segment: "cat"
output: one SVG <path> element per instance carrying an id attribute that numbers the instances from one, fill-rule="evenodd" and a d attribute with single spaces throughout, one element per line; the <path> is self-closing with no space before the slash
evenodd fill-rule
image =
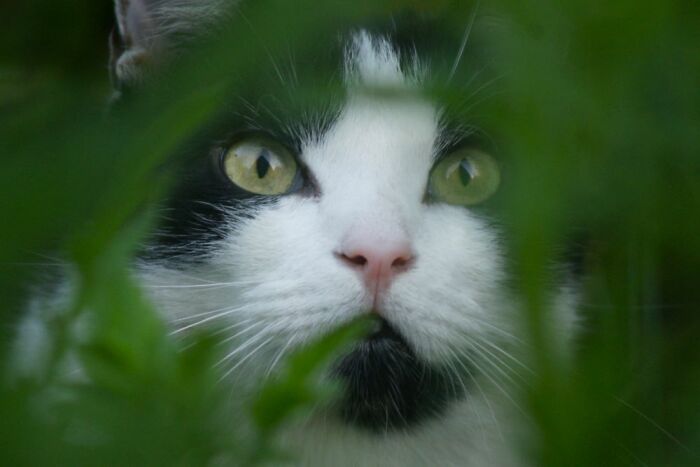
<path id="1" fill-rule="evenodd" d="M 288 352 L 356 317 L 374 315 L 377 328 L 334 365 L 330 377 L 343 382 L 344 394 L 337 406 L 319 410 L 286 431 L 280 441 L 298 455 L 302 465 L 463 466 L 513 466 L 526 464 L 513 447 L 522 420 L 500 374 L 523 362 L 505 350 L 521 341 L 517 301 L 508 287 L 507 254 L 498 225 L 479 208 L 497 194 L 505 179 L 493 151 L 466 127 L 451 124 L 442 109 L 420 91 L 432 64 L 430 52 L 394 31 L 376 32 L 374 26 L 339 32 L 343 44 L 333 58 L 345 88 L 343 98 L 297 120 L 288 120 L 282 100 L 268 99 L 272 92 L 254 90 L 258 98 L 229 104 L 237 109 L 223 132 L 210 139 L 188 159 L 179 184 L 168 199 L 158 229 L 135 263 L 136 273 L 176 336 L 206 325 L 226 333 L 227 355 L 221 366 L 224 378 L 241 385 L 273 373 Z M 236 20 L 235 2 L 223 0 L 117 0 L 116 5 L 118 28 L 112 38 L 112 67 L 117 101 L 138 88 L 192 36 Z M 575 323 L 575 288 L 568 281 L 555 291 L 557 329 L 569 336 Z M 18 340 L 26 350 L 42 339 L 41 321 L 31 318 L 24 323 Z M 465 49 L 459 40 L 453 43 L 455 70 Z M 371 91 L 388 88 L 400 91 L 400 98 Z M 465 42 L 472 25 L 467 17 Z M 280 87 L 290 84 L 280 75 Z"/>

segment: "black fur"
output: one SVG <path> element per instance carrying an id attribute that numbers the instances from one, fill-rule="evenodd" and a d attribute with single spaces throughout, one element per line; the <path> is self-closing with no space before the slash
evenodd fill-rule
<path id="1" fill-rule="evenodd" d="M 463 395 L 463 385 L 453 384 L 459 375 L 449 375 L 446 369 L 436 367 L 420 360 L 405 339 L 385 320 L 381 320 L 380 328 L 342 359 L 335 369 L 335 374 L 345 385 L 345 394 L 339 408 L 342 418 L 348 423 L 373 431 L 384 431 L 408 428 L 442 413 L 450 402 Z"/>

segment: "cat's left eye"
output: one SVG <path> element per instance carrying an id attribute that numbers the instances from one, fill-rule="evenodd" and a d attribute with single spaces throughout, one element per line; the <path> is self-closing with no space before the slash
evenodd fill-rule
<path id="1" fill-rule="evenodd" d="M 224 155 L 222 161 L 222 168 L 227 177 L 235 184 L 244 190 L 255 194 L 268 195 L 279 195 L 289 193 L 294 189 L 299 178 L 299 173 L 298 165 L 293 155 L 281 145 L 266 138 L 254 137 L 242 140 L 234 144 Z"/>
<path id="2" fill-rule="evenodd" d="M 500 172 L 496 161 L 486 153 L 472 148 L 463 148 L 452 153 L 437 163 L 431 172 L 428 189 L 432 199 L 449 204 L 456 205 L 470 206 L 483 202 L 495 193 L 500 183 Z"/>

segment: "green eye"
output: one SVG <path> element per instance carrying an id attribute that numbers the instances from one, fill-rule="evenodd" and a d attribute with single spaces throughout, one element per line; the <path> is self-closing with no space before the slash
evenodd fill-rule
<path id="1" fill-rule="evenodd" d="M 249 138 L 234 144 L 223 157 L 223 169 L 228 178 L 235 184 L 248 192 L 264 195 L 278 195 L 288 193 L 293 187 L 297 179 L 298 167 L 295 159 L 289 151 L 279 144 L 263 138 Z"/>
<path id="2" fill-rule="evenodd" d="M 495 193 L 500 183 L 500 171 L 494 159 L 486 153 L 473 149 L 463 149 L 456 151 L 440 161 L 433 169 L 430 175 L 429 186 L 429 192 L 435 200 L 454 205 L 473 205 L 484 201 Z"/>

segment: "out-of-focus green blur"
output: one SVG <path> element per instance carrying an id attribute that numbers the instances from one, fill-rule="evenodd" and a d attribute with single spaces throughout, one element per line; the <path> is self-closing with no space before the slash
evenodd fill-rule
<path id="1" fill-rule="evenodd" d="M 497 26 L 479 31 L 498 80 L 467 123 L 486 128 L 509 163 L 499 203 L 517 285 L 527 304 L 523 318 L 534 372 L 515 399 L 536 427 L 533 437 L 522 443 L 523 458 L 537 466 L 700 465 L 700 91 L 700 1 L 590 0 L 482 0 L 478 16 Z M 276 457 L 273 434 L 289 417 L 327 395 L 326 388 L 316 386 L 314 376 L 333 353 L 359 332 L 357 328 L 342 329 L 293 357 L 281 379 L 260 389 L 260 399 L 236 408 L 235 415 L 218 410 L 230 399 L 231 388 L 222 389 L 212 368 L 216 347 L 210 335 L 197 336 L 186 352 L 179 352 L 127 271 L 130 255 L 154 219 L 149 207 L 168 190 L 169 173 L 157 169 L 208 121 L 237 87 L 255 82 L 257 67 L 263 66 L 241 30 L 226 31 L 185 63 L 170 82 L 108 116 L 107 37 L 112 27 L 112 6 L 109 0 L 28 0 L 0 6 L 0 236 L 0 356 L 5 363 L 26 296 L 42 292 L 42 277 L 57 265 L 56 253 L 72 261 L 78 286 L 69 309 L 52 323 L 60 354 L 70 347 L 69 323 L 87 309 L 98 317 L 94 338 L 81 346 L 80 357 L 94 382 L 57 390 L 58 407 L 45 414 L 36 402 L 36 391 L 52 385 L 52 372 L 34 387 L 3 385 L 0 392 L 0 464 L 7 465 L 202 465 L 215 462 L 248 465 Z M 355 20 L 358 24 L 407 9 L 444 15 L 446 28 L 464 29 L 475 6 L 473 2 L 403 0 L 362 2 L 258 0 L 246 13 L 251 28 L 265 25 L 267 53 L 292 44 L 301 50 L 314 47 L 315 34 Z M 583 327 L 573 358 L 559 356 L 549 328 L 545 294 L 555 247 L 568 241 L 573 231 L 586 239 Z M 256 433 L 238 433 L 238 417 L 252 419 Z M 449 105 L 451 88 L 435 90 Z"/>

